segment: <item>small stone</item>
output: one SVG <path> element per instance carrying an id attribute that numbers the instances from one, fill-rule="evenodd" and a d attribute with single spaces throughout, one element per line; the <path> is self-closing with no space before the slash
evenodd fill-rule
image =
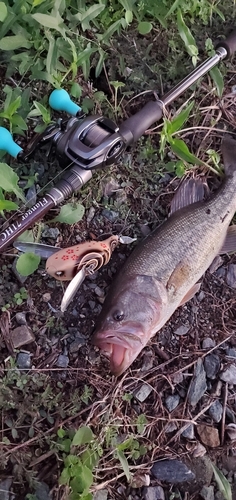
<path id="1" fill-rule="evenodd" d="M 106 218 L 111 222 L 115 222 L 115 220 L 119 217 L 119 213 L 118 212 L 106 209 L 105 209 L 103 210 L 102 211 L 102 216 Z"/>
<path id="2" fill-rule="evenodd" d="M 205 297 L 205 295 L 204 291 L 200 291 L 200 292 L 197 297 L 197 299 L 200 303 Z"/>
<path id="3" fill-rule="evenodd" d="M 220 367 L 220 359 L 218 355 L 212 353 L 205 357 L 204 364 L 204 366 L 206 373 L 207 378 L 211 379 L 215 379 L 217 374 L 218 374 Z"/>
<path id="4" fill-rule="evenodd" d="M 194 427 L 193 423 L 192 425 L 191 423 L 187 428 L 183 430 L 182 435 L 184 437 L 191 440 L 195 438 Z"/>
<path id="5" fill-rule="evenodd" d="M 177 372 L 172 375 L 172 380 L 174 384 L 181 384 L 183 382 L 184 378 L 184 377 L 182 372 Z"/>
<path id="6" fill-rule="evenodd" d="M 152 487 L 148 487 L 144 488 L 143 493 L 143 500 L 165 500 L 165 496 L 163 488 L 160 486 L 150 486 Z"/>
<path id="7" fill-rule="evenodd" d="M 104 489 L 97 491 L 93 496 L 93 500 L 107 500 L 108 496 L 108 490 Z"/>
<path id="8" fill-rule="evenodd" d="M 57 360 L 56 365 L 57 367 L 62 368 L 67 368 L 67 367 L 69 363 L 69 357 L 65 355 L 61 354 L 60 354 Z"/>
<path id="9" fill-rule="evenodd" d="M 89 209 L 87 217 L 87 224 L 89 225 L 92 220 L 94 217 L 96 210 L 95 208 L 91 206 Z"/>
<path id="10" fill-rule="evenodd" d="M 95 293 L 98 297 L 103 298 L 105 295 L 104 290 L 103 290 L 98 286 L 96 286 L 94 290 Z"/>
<path id="11" fill-rule="evenodd" d="M 198 402 L 204 394 L 207 388 L 206 381 L 206 374 L 203 365 L 202 360 L 199 358 L 197 361 L 195 368 L 194 374 L 191 382 L 190 385 L 188 396 L 188 401 L 190 405 L 194 407 L 196 406 Z"/>
<path id="12" fill-rule="evenodd" d="M 188 327 L 184 325 L 183 325 L 179 327 L 174 331 L 174 335 L 186 335 L 188 332 L 190 328 L 191 327 Z"/>
<path id="13" fill-rule="evenodd" d="M 20 313 L 16 313 L 15 317 L 16 321 L 19 325 L 25 325 L 27 324 L 26 317 L 25 313 L 23 312 L 18 312 Z"/>
<path id="14" fill-rule="evenodd" d="M 205 349 L 210 349 L 214 347 L 215 347 L 216 343 L 212 338 L 208 337 L 204 339 L 202 343 L 202 348 Z"/>
<path id="15" fill-rule="evenodd" d="M 227 350 L 226 348 L 226 352 L 227 356 L 231 357 L 232 358 L 236 358 L 236 349 L 232 348 L 228 348 Z"/>
<path id="16" fill-rule="evenodd" d="M 206 453 L 206 449 L 199 441 L 196 445 L 196 446 L 193 451 L 193 457 L 195 458 L 199 457 L 203 457 Z"/>
<path id="17" fill-rule="evenodd" d="M 60 233 L 59 229 L 55 227 L 53 228 L 46 227 L 42 233 L 43 238 L 47 238 L 54 239 L 56 240 Z"/>
<path id="18" fill-rule="evenodd" d="M 51 500 L 50 489 L 48 485 L 44 482 L 39 482 L 36 487 L 35 494 L 36 499 L 34 500 Z"/>
<path id="19" fill-rule="evenodd" d="M 206 486 L 204 485 L 200 492 L 200 496 L 205 500 L 214 500 L 214 487 L 212 486 Z"/>
<path id="20" fill-rule="evenodd" d="M 210 407 L 208 412 L 210 416 L 213 420 L 214 422 L 219 423 L 221 420 L 223 412 L 223 408 L 222 405 L 219 400 L 216 400 Z"/>
<path id="21" fill-rule="evenodd" d="M 225 371 L 221 372 L 220 377 L 220 379 L 224 381 L 225 382 L 229 382 L 227 383 L 236 385 L 236 366 L 232 364 L 232 365 L 229 366 Z"/>
<path id="22" fill-rule="evenodd" d="M 171 395 L 167 397 L 166 396 L 165 403 L 166 407 L 169 412 L 171 412 L 178 406 L 180 399 L 179 395 L 177 394 L 175 395 Z"/>
<path id="23" fill-rule="evenodd" d="M 12 482 L 12 478 L 6 478 L 6 479 L 0 482 L 0 500 L 10 500 L 10 489 Z"/>
<path id="24" fill-rule="evenodd" d="M 31 367 L 31 357 L 29 353 L 20 352 L 17 356 L 16 361 L 17 367 L 20 369 L 30 369 Z"/>
<path id="25" fill-rule="evenodd" d="M 178 428 L 176 423 L 173 421 L 171 421 L 166 425 L 165 430 L 166 433 L 170 433 L 176 430 L 178 429 L 176 428 Z"/>
<path id="26" fill-rule="evenodd" d="M 47 303 L 51 300 L 51 294 L 47 292 L 42 295 L 42 300 Z"/>
<path id="27" fill-rule="evenodd" d="M 10 332 L 11 336 L 11 340 L 14 348 L 16 349 L 24 345 L 32 343 L 35 339 L 34 335 L 28 327 L 27 325 L 21 325 Z"/>
<path id="28" fill-rule="evenodd" d="M 217 491 L 215 495 L 214 500 L 225 500 L 225 496 L 219 491 Z"/>
<path id="29" fill-rule="evenodd" d="M 227 272 L 226 279 L 228 285 L 233 288 L 236 288 L 236 264 L 229 264 Z"/>
<path id="30" fill-rule="evenodd" d="M 195 479 L 195 475 L 184 463 L 179 460 L 161 460 L 155 463 L 154 464 L 151 470 L 152 475 L 158 480 L 173 484 L 181 483 L 186 481 L 190 481 Z"/>
<path id="31" fill-rule="evenodd" d="M 146 384 L 142 384 L 140 388 L 139 388 L 134 392 L 134 396 L 138 401 L 143 402 L 145 401 L 152 391 L 152 387 L 150 385 Z"/>
<path id="32" fill-rule="evenodd" d="M 152 369 L 153 367 L 155 358 L 154 358 L 152 350 L 151 352 L 145 352 L 142 358 L 142 363 L 141 370 L 142 372 L 146 372 Z"/>
<path id="33" fill-rule="evenodd" d="M 86 342 L 85 338 L 82 337 L 78 337 L 70 344 L 69 349 L 70 353 L 73 353 L 78 352 L 78 351 Z"/>
<path id="34" fill-rule="evenodd" d="M 218 429 L 202 424 L 197 426 L 197 430 L 200 438 L 203 444 L 212 448 L 214 448 L 220 446 L 220 442 Z"/>
<path id="35" fill-rule="evenodd" d="M 217 255 L 208 269 L 208 272 L 209 270 L 210 274 L 212 274 L 223 264 L 223 260 L 221 256 L 219 254 L 218 257 Z"/>
<path id="36" fill-rule="evenodd" d="M 112 194 L 116 193 L 120 188 L 120 186 L 116 179 L 112 177 L 105 179 L 105 182 L 102 181 L 103 196 L 108 197 L 112 196 Z"/>

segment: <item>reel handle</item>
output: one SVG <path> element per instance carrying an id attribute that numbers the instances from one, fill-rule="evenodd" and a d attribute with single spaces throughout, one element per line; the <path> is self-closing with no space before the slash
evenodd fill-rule
<path id="1" fill-rule="evenodd" d="M 13 157 L 16 158 L 21 151 L 22 153 L 23 149 L 16 143 L 15 143 L 11 134 L 6 128 L 2 127 L 0 127 L 0 150 L 5 151 Z"/>
<path id="2" fill-rule="evenodd" d="M 225 49 L 227 52 L 227 58 L 231 57 L 235 52 L 236 50 L 236 29 L 234 29 L 226 38 L 225 40 L 222 40 L 217 43 L 216 48 L 217 49 L 221 47 L 225 48 Z"/>
<path id="3" fill-rule="evenodd" d="M 50 95 L 49 100 L 49 104 L 51 108 L 57 111 L 63 111 L 73 116 L 76 116 L 81 111 L 81 107 L 72 101 L 67 91 L 63 89 L 55 89 Z"/>

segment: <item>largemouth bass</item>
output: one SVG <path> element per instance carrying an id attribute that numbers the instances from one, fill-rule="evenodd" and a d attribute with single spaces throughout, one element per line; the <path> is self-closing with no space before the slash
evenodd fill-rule
<path id="1" fill-rule="evenodd" d="M 198 281 L 203 275 L 217 255 L 236 249 L 236 226 L 229 226 L 236 209 L 236 141 L 227 135 L 222 144 L 222 149 L 225 172 L 225 178 L 219 189 L 211 197 L 204 201 L 195 202 L 179 209 L 170 215 L 168 219 L 158 227 L 137 246 L 127 260 L 109 291 L 104 304 L 93 339 L 93 343 L 100 347 L 101 351 L 109 357 L 111 372 L 118 376 L 128 368 L 148 342 L 165 324 L 177 308 L 192 298 L 199 289 L 200 285 Z"/>

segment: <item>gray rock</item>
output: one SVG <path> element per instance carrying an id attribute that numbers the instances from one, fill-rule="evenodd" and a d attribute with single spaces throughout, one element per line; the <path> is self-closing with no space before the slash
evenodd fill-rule
<path id="1" fill-rule="evenodd" d="M 177 424 L 173 421 L 171 421 L 166 425 L 165 430 L 166 433 L 170 433 L 174 431 L 178 428 Z"/>
<path id="2" fill-rule="evenodd" d="M 179 395 L 177 394 L 173 395 L 171 395 L 167 397 L 166 396 L 165 403 L 166 407 L 169 412 L 171 412 L 178 406 L 180 399 Z"/>
<path id="3" fill-rule="evenodd" d="M 194 425 L 192 424 L 190 424 L 184 431 L 183 429 L 182 436 L 185 437 L 187 439 L 194 439 L 195 437 L 194 429 Z"/>
<path id="4" fill-rule="evenodd" d="M 27 324 L 26 317 L 25 313 L 23 312 L 18 312 L 20 313 L 16 313 L 15 317 L 16 321 L 19 325 L 25 325 Z"/>
<path id="5" fill-rule="evenodd" d="M 174 384 L 181 384 L 183 382 L 184 378 L 183 373 L 181 372 L 177 372 L 172 376 L 172 380 Z"/>
<path id="6" fill-rule="evenodd" d="M 10 500 L 10 490 L 9 492 L 12 482 L 12 478 L 6 478 L 6 479 L 0 482 L 0 500 Z"/>
<path id="7" fill-rule="evenodd" d="M 53 228 L 46 227 L 42 233 L 42 235 L 44 238 L 57 239 L 60 233 L 59 229 L 55 227 Z"/>
<path id="8" fill-rule="evenodd" d="M 20 352 L 17 356 L 16 361 L 17 367 L 20 369 L 30 369 L 31 367 L 31 357 L 29 353 Z"/>
<path id="9" fill-rule="evenodd" d="M 202 343 L 202 348 L 205 349 L 210 349 L 214 347 L 215 347 L 216 343 L 215 340 L 214 340 L 209 337 L 208 337 L 204 339 Z"/>
<path id="10" fill-rule="evenodd" d="M 210 416 L 213 420 L 214 422 L 218 423 L 220 422 L 222 417 L 223 409 L 222 405 L 219 400 L 216 400 L 210 407 L 208 412 Z"/>
<path id="11" fill-rule="evenodd" d="M 236 349 L 232 348 L 227 348 L 226 351 L 227 356 L 231 357 L 232 358 L 236 358 Z"/>
<path id="12" fill-rule="evenodd" d="M 150 385 L 146 384 L 142 384 L 140 388 L 137 389 L 134 393 L 135 398 L 139 401 L 141 402 L 145 401 L 152 391 L 152 387 Z"/>
<path id="13" fill-rule="evenodd" d="M 149 487 L 145 487 L 143 490 L 143 500 L 165 500 L 165 496 L 163 488 L 160 486 L 153 486 Z"/>
<path id="14" fill-rule="evenodd" d="M 190 481 L 195 479 L 195 475 L 184 463 L 179 460 L 163 460 L 156 462 L 153 466 L 151 470 L 152 475 L 158 480 L 167 482 L 173 484 L 181 483 L 186 481 Z"/>
<path id="15" fill-rule="evenodd" d="M 225 280 L 226 268 L 223 266 L 221 267 L 220 268 L 216 270 L 215 275 L 220 279 Z"/>
<path id="16" fill-rule="evenodd" d="M 236 264 L 229 264 L 226 276 L 226 280 L 228 285 L 233 288 L 236 288 Z"/>
<path id="17" fill-rule="evenodd" d="M 200 291 L 200 292 L 197 297 L 197 299 L 200 303 L 205 297 L 205 295 L 204 291 Z"/>
<path id="18" fill-rule="evenodd" d="M 37 484 L 35 492 L 35 496 L 37 500 L 51 500 L 50 489 L 48 485 L 44 482 L 42 482 Z"/>
<path id="19" fill-rule="evenodd" d="M 220 359 L 218 355 L 212 353 L 205 357 L 204 364 L 204 366 L 206 373 L 207 378 L 211 379 L 215 379 L 217 374 L 218 374 L 220 367 Z"/>
<path id="20" fill-rule="evenodd" d="M 190 387 L 188 395 L 188 401 L 190 405 L 194 407 L 198 402 L 204 394 L 207 388 L 206 381 L 206 374 L 203 365 L 202 360 L 199 358 L 197 361 L 195 368 L 194 374 L 192 380 L 190 384 Z"/>
<path id="21" fill-rule="evenodd" d="M 103 210 L 102 211 L 102 216 L 103 216 L 109 220 L 110 222 L 114 222 L 119 216 L 119 213 L 118 212 L 106 209 L 105 209 Z"/>
<path id="22" fill-rule="evenodd" d="M 205 500 L 214 500 L 214 487 L 212 486 L 206 486 L 204 485 L 200 492 L 200 496 Z"/>
<path id="23" fill-rule="evenodd" d="M 227 383 L 232 384 L 236 385 L 236 366 L 232 364 L 224 371 L 220 374 L 220 379 L 225 382 L 229 382 Z"/>
<path id="24" fill-rule="evenodd" d="M 100 490 L 96 492 L 93 496 L 93 500 L 107 500 L 108 494 L 108 490 L 104 489 L 102 490 Z"/>
<path id="25" fill-rule="evenodd" d="M 219 255 L 217 256 L 216 256 L 211 265 L 208 269 L 208 271 L 212 274 L 223 264 L 223 260 L 221 256 Z"/>
<path id="26" fill-rule="evenodd" d="M 183 325 L 179 327 L 174 331 L 174 335 L 186 335 L 188 332 L 190 328 L 191 327 Z"/>
<path id="27" fill-rule="evenodd" d="M 91 206 L 89 209 L 87 217 L 87 224 L 89 225 L 92 220 L 93 219 L 96 212 L 96 211 L 95 207 Z"/>
<path id="28" fill-rule="evenodd" d="M 14 348 L 16 349 L 24 345 L 31 343 L 35 340 L 35 338 L 33 334 L 27 325 L 22 325 L 18 327 L 17 327 L 11 331 L 11 340 Z"/>
<path id="29" fill-rule="evenodd" d="M 69 363 L 69 357 L 63 354 L 60 354 L 57 360 L 56 365 L 57 367 L 62 368 L 67 368 L 67 367 Z"/>
<path id="30" fill-rule="evenodd" d="M 69 349 L 70 353 L 73 353 L 78 352 L 78 351 L 86 342 L 85 338 L 82 337 L 78 337 L 70 344 Z"/>

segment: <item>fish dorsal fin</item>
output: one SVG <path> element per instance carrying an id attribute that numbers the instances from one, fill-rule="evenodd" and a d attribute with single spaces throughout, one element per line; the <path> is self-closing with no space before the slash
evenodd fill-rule
<path id="1" fill-rule="evenodd" d="M 204 200 L 205 196 L 205 191 L 207 186 L 206 182 L 200 179 L 192 178 L 188 178 L 183 181 L 178 188 L 171 202 L 170 209 L 170 215 L 182 208 L 192 204 L 196 202 Z"/>
<path id="2" fill-rule="evenodd" d="M 223 245 L 219 253 L 220 255 L 223 254 L 229 253 L 236 252 L 236 225 L 231 225 L 228 229 Z"/>
<path id="3" fill-rule="evenodd" d="M 180 304 L 178 305 L 180 306 L 184 305 L 186 303 L 194 297 L 196 293 L 198 293 L 200 289 L 201 285 L 201 283 L 196 283 L 186 294 L 183 298 Z"/>
<path id="4" fill-rule="evenodd" d="M 232 138 L 229 134 L 226 134 L 223 139 L 222 141 L 221 148 L 222 153 L 225 172 L 229 175 L 235 171 L 236 169 L 236 140 Z"/>

